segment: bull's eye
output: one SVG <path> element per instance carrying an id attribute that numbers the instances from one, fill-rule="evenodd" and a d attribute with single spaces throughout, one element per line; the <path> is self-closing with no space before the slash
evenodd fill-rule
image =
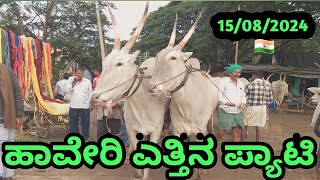
<path id="1" fill-rule="evenodd" d="M 177 58 L 173 56 L 173 57 L 170 58 L 170 60 L 176 60 Z"/>
<path id="2" fill-rule="evenodd" d="M 119 62 L 119 63 L 116 64 L 116 66 L 120 66 L 119 67 L 123 65 L 123 64 Z"/>

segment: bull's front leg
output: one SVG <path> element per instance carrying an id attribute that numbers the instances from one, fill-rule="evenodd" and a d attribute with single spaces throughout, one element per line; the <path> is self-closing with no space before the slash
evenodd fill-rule
<path id="1" fill-rule="evenodd" d="M 130 142 L 130 144 L 128 156 L 130 156 L 131 152 L 137 149 L 137 145 L 138 141 L 136 137 L 137 132 L 133 130 L 129 125 L 127 128 L 128 137 Z M 142 171 L 140 169 L 136 169 L 136 172 L 133 178 L 133 180 L 137 180 L 141 179 L 142 175 Z"/>
<path id="2" fill-rule="evenodd" d="M 155 131 L 150 134 L 150 141 L 156 144 L 158 144 L 159 141 L 161 136 L 162 129 L 162 125 L 160 126 L 158 127 L 160 128 L 155 128 Z M 143 171 L 143 175 L 142 180 L 149 180 L 149 173 L 150 169 L 149 168 L 145 168 Z"/>
<path id="3" fill-rule="evenodd" d="M 284 95 L 282 95 L 279 100 L 279 104 L 281 105 L 283 101 L 284 97 Z"/>

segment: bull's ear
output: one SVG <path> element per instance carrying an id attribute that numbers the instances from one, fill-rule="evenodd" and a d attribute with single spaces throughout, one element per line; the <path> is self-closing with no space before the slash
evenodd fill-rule
<path id="1" fill-rule="evenodd" d="M 182 57 L 183 61 L 185 61 L 186 62 L 191 56 L 193 53 L 194 52 L 185 52 L 187 53 L 183 53 L 183 59 Z"/>
<path id="2" fill-rule="evenodd" d="M 132 54 L 134 58 L 137 58 L 140 52 L 140 50 L 138 50 L 136 51 Z"/>

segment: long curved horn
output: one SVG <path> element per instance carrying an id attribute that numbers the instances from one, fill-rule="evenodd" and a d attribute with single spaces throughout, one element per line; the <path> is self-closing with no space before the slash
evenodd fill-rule
<path id="1" fill-rule="evenodd" d="M 280 80 L 281 82 L 282 80 L 282 74 L 284 73 L 281 73 L 279 78 Z"/>
<path id="2" fill-rule="evenodd" d="M 174 25 L 170 40 L 168 46 L 169 47 L 173 47 L 175 42 L 176 36 L 176 29 L 177 23 L 178 15 L 176 14 L 175 24 Z"/>
<path id="3" fill-rule="evenodd" d="M 211 69 L 210 67 L 207 72 L 207 74 L 209 74 Z"/>
<path id="4" fill-rule="evenodd" d="M 266 80 L 267 81 L 269 82 L 270 77 L 274 75 L 273 73 L 269 75 Z"/>
<path id="5" fill-rule="evenodd" d="M 286 78 L 286 74 L 284 74 L 283 82 L 284 81 L 285 83 Z"/>
<path id="6" fill-rule="evenodd" d="M 143 28 L 143 27 L 148 15 L 149 1 L 147 1 L 146 7 L 142 18 L 138 24 L 136 29 L 135 31 L 129 40 L 123 48 L 123 50 L 127 51 L 128 53 L 130 50 L 136 42 L 136 41 L 138 38 Z"/>
<path id="7" fill-rule="evenodd" d="M 111 11 L 109 6 L 108 5 L 108 10 L 112 20 L 113 29 L 114 29 L 115 38 L 114 45 L 113 49 L 119 49 L 121 48 L 121 44 L 120 35 L 118 31 L 117 30 L 117 23 Z"/>
<path id="8" fill-rule="evenodd" d="M 204 8 L 202 8 L 201 11 L 198 16 L 196 20 L 193 25 L 189 31 L 183 39 L 177 46 L 181 49 L 183 49 L 183 48 L 191 37 L 193 33 L 195 30 L 197 24 L 200 19 L 203 12 Z"/>

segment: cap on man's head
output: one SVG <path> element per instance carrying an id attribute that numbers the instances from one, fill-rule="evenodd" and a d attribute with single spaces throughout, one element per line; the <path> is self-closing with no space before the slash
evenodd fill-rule
<path id="1" fill-rule="evenodd" d="M 242 67 L 240 65 L 236 64 L 232 64 L 228 67 L 223 68 L 230 74 L 235 71 L 238 70 L 242 71 Z"/>

